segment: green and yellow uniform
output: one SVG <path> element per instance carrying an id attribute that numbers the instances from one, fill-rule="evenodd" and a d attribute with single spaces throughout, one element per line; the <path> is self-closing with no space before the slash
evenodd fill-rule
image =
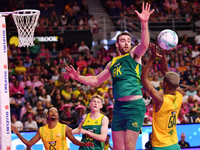
<path id="1" fill-rule="evenodd" d="M 58 122 L 55 128 L 51 129 L 49 129 L 48 125 L 44 126 L 39 129 L 39 133 L 42 140 L 44 144 L 45 149 L 48 150 L 68 150 L 66 139 L 65 131 L 66 129 L 66 125 L 62 124 Z"/>
<path id="2" fill-rule="evenodd" d="M 83 129 L 87 130 L 96 134 L 100 134 L 101 132 L 101 131 L 102 120 L 104 116 L 102 113 L 101 116 L 97 119 L 91 119 L 90 114 L 92 113 L 88 113 L 84 122 L 82 126 Z M 104 148 L 104 142 L 98 141 L 89 136 L 85 134 L 82 135 L 82 140 L 80 141 L 85 142 L 93 142 L 94 144 L 94 148 L 90 147 L 82 147 L 82 146 L 78 149 L 81 150 L 103 150 Z"/>
<path id="3" fill-rule="evenodd" d="M 182 102 L 183 97 L 182 94 L 176 91 L 175 94 L 176 95 L 170 95 L 168 94 L 164 95 L 164 100 L 162 105 L 159 111 L 157 112 L 155 112 L 155 106 L 154 104 L 153 111 L 153 123 L 152 127 L 153 131 L 152 145 L 154 150 L 160 149 L 165 150 L 180 150 L 180 148 L 178 144 L 177 145 L 178 141 L 176 127 L 178 115 Z"/>
<path id="4" fill-rule="evenodd" d="M 113 85 L 113 91 L 114 99 L 116 100 L 115 103 L 113 113 L 112 130 L 115 131 L 122 131 L 120 130 L 126 131 L 126 129 L 132 130 L 138 132 L 141 128 L 146 110 L 146 108 L 143 99 L 134 100 L 128 101 L 118 101 L 118 99 L 126 96 L 135 95 L 142 95 L 142 91 L 141 90 L 143 86 L 141 82 L 140 76 L 141 76 L 142 65 L 138 63 L 131 57 L 130 53 L 127 53 L 127 54 L 113 58 L 113 59 L 110 66 L 110 72 L 112 77 Z"/>

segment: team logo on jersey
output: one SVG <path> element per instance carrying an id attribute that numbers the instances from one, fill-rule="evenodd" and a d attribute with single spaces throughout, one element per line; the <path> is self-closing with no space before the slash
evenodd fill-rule
<path id="1" fill-rule="evenodd" d="M 121 70 L 120 70 L 122 66 L 120 65 L 119 67 L 119 65 L 113 69 L 113 77 L 115 77 L 119 75 L 123 75 L 122 74 Z"/>
<path id="2" fill-rule="evenodd" d="M 60 137 L 62 135 L 58 134 L 57 133 L 56 137 Z"/>
<path id="3" fill-rule="evenodd" d="M 135 123 L 132 123 L 132 126 L 136 128 L 138 128 L 139 127 L 137 122 L 133 122 Z"/>
<path id="4" fill-rule="evenodd" d="M 98 124 L 98 120 L 97 120 L 93 123 Z"/>

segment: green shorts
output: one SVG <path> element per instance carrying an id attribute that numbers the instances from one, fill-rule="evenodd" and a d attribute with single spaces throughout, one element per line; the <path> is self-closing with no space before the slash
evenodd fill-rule
<path id="1" fill-rule="evenodd" d="M 125 131 L 128 129 L 134 131 L 139 132 L 141 128 L 143 123 L 144 117 L 146 110 L 145 104 L 143 100 L 143 98 L 141 98 L 141 99 L 129 101 L 121 102 L 123 101 L 115 101 L 113 113 L 112 130 L 113 131 Z"/>
<path id="2" fill-rule="evenodd" d="M 153 147 L 153 150 L 181 150 L 179 144 L 177 143 L 175 144 L 170 146 L 164 147 Z"/>

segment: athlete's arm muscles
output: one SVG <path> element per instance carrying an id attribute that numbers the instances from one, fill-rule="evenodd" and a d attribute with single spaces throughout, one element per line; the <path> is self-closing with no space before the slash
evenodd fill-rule
<path id="1" fill-rule="evenodd" d="M 84 134 L 86 134 L 96 140 L 100 141 L 105 142 L 107 136 L 108 130 L 108 123 L 109 121 L 107 117 L 105 116 L 104 115 L 102 122 L 101 130 L 101 134 L 96 134 L 92 132 L 82 129 L 81 128 L 81 133 Z"/>
<path id="2" fill-rule="evenodd" d="M 111 62 L 109 62 L 106 67 L 99 75 L 95 76 L 85 76 L 79 75 L 79 70 L 78 72 L 71 66 L 66 67 L 66 69 L 68 73 L 67 73 L 71 78 L 76 80 L 82 83 L 87 85 L 96 86 L 107 80 L 111 76 L 109 68 L 111 64 Z"/>
<path id="3" fill-rule="evenodd" d="M 72 134 L 80 134 L 80 129 L 81 129 L 87 115 L 85 115 L 87 114 L 83 115 L 83 120 L 82 118 L 81 122 L 78 127 L 72 130 Z"/>
<path id="4" fill-rule="evenodd" d="M 85 146 L 85 143 L 78 141 L 73 135 L 71 130 L 67 125 L 66 127 L 66 131 L 65 129 L 66 135 L 73 144 L 80 146 Z"/>
<path id="5" fill-rule="evenodd" d="M 153 99 L 155 102 L 155 103 L 159 104 L 163 102 L 163 94 L 155 89 L 148 79 L 148 74 L 152 64 L 154 60 L 155 59 L 150 58 L 143 70 L 141 76 L 141 81 L 146 90 Z"/>
<path id="6" fill-rule="evenodd" d="M 40 140 L 40 135 L 38 130 L 36 134 L 30 141 L 29 141 L 22 136 L 19 132 L 16 126 L 12 124 L 11 123 L 11 128 L 12 130 L 24 144 L 28 147 L 30 147 Z"/>
<path id="7" fill-rule="evenodd" d="M 166 51 L 164 50 L 162 50 L 161 64 L 161 71 L 164 77 L 165 75 L 169 70 L 168 65 L 166 59 Z M 177 91 L 183 95 L 184 94 L 183 90 L 179 87 L 175 90 Z M 174 49 L 170 50 L 171 51 Z"/>
<path id="8" fill-rule="evenodd" d="M 165 75 L 169 70 L 168 65 L 166 59 L 166 54 L 163 50 L 161 61 L 161 71 L 163 75 L 164 77 Z"/>

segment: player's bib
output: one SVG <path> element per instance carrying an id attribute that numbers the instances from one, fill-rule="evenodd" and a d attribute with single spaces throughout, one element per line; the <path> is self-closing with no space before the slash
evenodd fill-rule
<path id="1" fill-rule="evenodd" d="M 58 143 L 57 142 L 59 141 L 55 140 L 51 140 L 53 141 L 48 141 L 47 145 L 48 143 L 47 147 L 48 146 L 49 149 L 47 150 L 58 150 L 59 148 L 58 147 Z"/>

